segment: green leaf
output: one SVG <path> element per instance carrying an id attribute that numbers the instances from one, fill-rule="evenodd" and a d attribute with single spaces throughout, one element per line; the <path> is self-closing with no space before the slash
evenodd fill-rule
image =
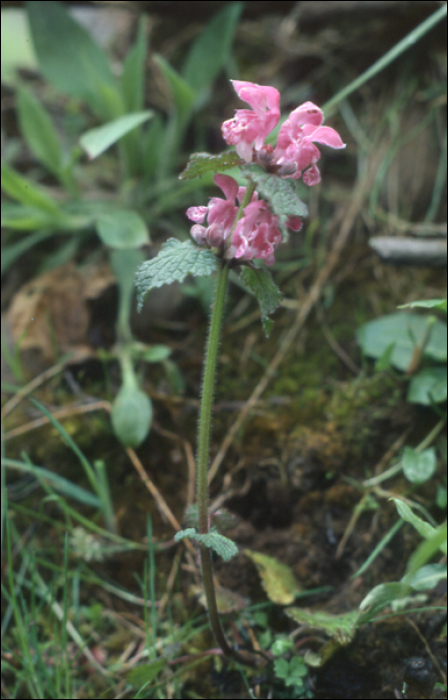
<path id="1" fill-rule="evenodd" d="M 96 508 L 101 508 L 101 501 L 96 495 L 46 468 L 40 467 L 33 464 L 11 459 L 2 459 L 2 463 L 6 466 L 17 470 L 23 473 L 28 473 L 33 475 L 42 483 L 48 484 L 52 488 L 59 493 L 69 498 L 72 498 L 86 505 Z"/>
<path id="2" fill-rule="evenodd" d="M 264 269 L 256 269 L 245 267 L 241 273 L 241 278 L 250 291 L 254 294 L 258 301 L 260 307 L 262 322 L 266 336 L 269 336 L 273 323 L 268 316 L 275 311 L 281 301 L 282 295 L 280 291 L 273 280 L 270 272 Z"/>
<path id="3" fill-rule="evenodd" d="M 119 249 L 137 248 L 148 243 L 149 239 L 147 228 L 145 223 L 141 217 L 135 211 L 123 210 L 116 210 L 109 213 L 103 213 L 98 216 L 96 220 L 96 226 L 97 232 L 104 244 L 110 248 Z"/>
<path id="4" fill-rule="evenodd" d="M 155 56 L 155 60 L 162 72 L 171 92 L 172 106 L 160 146 L 158 164 L 158 177 L 164 179 L 177 167 L 181 146 L 187 126 L 192 115 L 195 92 L 181 76 L 160 56 Z"/>
<path id="5" fill-rule="evenodd" d="M 432 589 L 441 581 L 445 580 L 447 577 L 447 570 L 445 564 L 429 564 L 421 567 L 414 573 L 405 577 L 404 581 L 412 587 L 413 589 L 418 591 Z"/>
<path id="6" fill-rule="evenodd" d="M 360 603 L 359 608 L 362 611 L 370 607 L 371 607 L 370 613 L 372 617 L 385 607 L 391 605 L 396 601 L 407 596 L 412 592 L 412 588 L 408 584 L 401 582 L 388 582 L 390 583 L 380 584 L 374 587 L 365 597 Z"/>
<path id="7" fill-rule="evenodd" d="M 375 363 L 375 370 L 378 372 L 389 371 L 391 367 L 391 357 L 395 347 L 395 343 L 393 341 L 384 351 L 380 357 L 379 357 Z"/>
<path id="8" fill-rule="evenodd" d="M 299 198 L 297 190 L 298 186 L 297 181 L 290 179 L 284 179 L 264 172 L 254 168 L 246 167 L 244 171 L 245 176 L 251 179 L 256 185 L 256 189 L 260 197 L 268 202 L 273 213 L 279 217 L 281 230 L 283 235 L 283 239 L 287 240 L 289 235 L 288 231 L 287 222 L 289 217 L 299 217 L 302 219 L 308 215 L 308 209 L 305 203 Z"/>
<path id="9" fill-rule="evenodd" d="M 43 164 L 54 174 L 59 178 L 63 167 L 63 155 L 60 143 L 57 134 L 55 126 L 48 113 L 41 104 L 33 95 L 29 90 L 23 87 L 19 87 L 17 102 L 19 118 L 21 130 L 25 138 L 30 149 L 39 161 Z"/>
<path id="10" fill-rule="evenodd" d="M 155 114 L 154 118 L 142 135 L 140 146 L 142 155 L 142 165 L 145 182 L 152 182 L 156 179 L 160 165 L 164 155 L 165 131 L 165 125 L 159 113 Z"/>
<path id="11" fill-rule="evenodd" d="M 205 249 L 199 248 L 191 241 L 181 242 L 171 237 L 162 247 L 157 257 L 147 261 L 138 266 L 136 273 L 136 283 L 138 294 L 138 310 L 141 310 L 145 297 L 151 289 L 177 281 L 182 282 L 188 274 L 199 276 L 208 276 L 217 270 L 218 260 L 212 251 Z"/>
<path id="12" fill-rule="evenodd" d="M 140 694 L 144 686 L 146 687 L 155 681 L 157 677 L 168 664 L 168 660 L 165 658 L 159 658 L 131 669 L 126 675 L 126 681 L 133 686 L 133 687 Z"/>
<path id="13" fill-rule="evenodd" d="M 23 237 L 15 243 L 2 246 L 1 261 L 1 275 L 3 275 L 16 260 L 28 250 L 42 241 L 54 235 L 54 231 L 42 230 L 38 230 Z"/>
<path id="14" fill-rule="evenodd" d="M 152 405 L 149 397 L 135 386 L 123 385 L 118 393 L 113 405 L 111 417 L 113 429 L 116 436 L 125 447 L 137 448 L 144 441 L 150 429 L 152 420 Z"/>
<path id="15" fill-rule="evenodd" d="M 407 580 L 407 578 L 412 576 L 432 558 L 436 555 L 439 555 L 439 550 L 443 552 L 446 556 L 447 550 L 447 523 L 445 522 L 444 524 L 434 529 L 430 537 L 426 538 L 413 553 L 407 563 L 407 573 L 403 580 Z"/>
<path id="16" fill-rule="evenodd" d="M 292 639 L 280 636 L 275 639 L 270 649 L 274 657 L 277 656 L 282 656 L 286 653 L 292 650 L 294 646 L 294 643 Z"/>
<path id="17" fill-rule="evenodd" d="M 335 615 L 321 611 L 311 611 L 299 608 L 289 608 L 285 610 L 287 615 L 300 624 L 304 625 L 309 628 L 320 630 L 329 636 L 334 637 L 342 644 L 346 645 L 350 643 L 354 637 L 358 625 L 359 613 L 355 611 L 340 615 Z"/>
<path id="18" fill-rule="evenodd" d="M 153 117 L 153 110 L 146 110 L 146 111 L 129 114 L 120 117 L 106 124 L 88 131 L 83 134 L 80 139 L 80 143 L 82 147 L 87 153 L 91 160 L 97 157 L 118 141 L 125 135 L 149 119 Z"/>
<path id="19" fill-rule="evenodd" d="M 187 528 L 176 533 L 174 536 L 175 541 L 180 541 L 181 539 L 188 538 L 194 538 L 197 533 L 195 528 L 191 527 L 192 528 Z"/>
<path id="20" fill-rule="evenodd" d="M 287 660 L 283 658 L 274 660 L 274 671 L 277 678 L 286 679 L 289 675 L 289 664 Z"/>
<path id="21" fill-rule="evenodd" d="M 276 659 L 274 662 L 274 672 L 276 676 L 284 681 L 286 686 L 294 686 L 298 689 L 304 686 L 303 678 L 308 675 L 308 668 L 302 656 L 294 656 L 288 661 L 285 659 Z"/>
<path id="22" fill-rule="evenodd" d="M 212 529 L 206 534 L 201 534 L 197 533 L 195 528 L 187 528 L 187 529 L 177 532 L 174 537 L 177 542 L 184 538 L 187 538 L 195 540 L 216 552 L 224 561 L 228 561 L 239 552 L 236 545 L 233 541 L 217 532 L 216 530 Z"/>
<path id="23" fill-rule="evenodd" d="M 141 343 L 133 343 L 131 347 L 131 352 L 133 357 L 148 363 L 157 363 L 166 360 L 171 354 L 171 350 L 168 346 L 161 344 L 152 346 Z"/>
<path id="24" fill-rule="evenodd" d="M 121 77 L 121 87 L 125 111 L 128 113 L 141 111 L 144 106 L 145 70 L 147 53 L 148 39 L 146 32 L 147 18 L 142 15 L 139 19 L 138 29 L 136 41 L 128 52 L 123 65 L 123 69 Z"/>
<path id="25" fill-rule="evenodd" d="M 290 661 L 290 667 L 291 675 L 298 677 L 302 677 L 308 674 L 308 669 L 303 657 L 301 656 L 294 656 Z"/>
<path id="26" fill-rule="evenodd" d="M 404 474 L 409 482 L 420 484 L 426 482 L 432 477 L 436 470 L 437 464 L 436 453 L 434 448 L 429 448 L 420 452 L 408 446 L 404 448 L 402 459 L 402 466 Z"/>
<path id="27" fill-rule="evenodd" d="M 118 116 L 111 114 L 110 106 L 112 93 L 117 99 L 118 91 L 106 55 L 79 24 L 71 18 L 61 3 L 53 1 L 34 0 L 26 3 L 33 41 L 40 68 L 45 78 L 62 92 L 85 100 L 104 117 Z"/>
<path id="28" fill-rule="evenodd" d="M 223 68 L 228 64 L 229 57 L 237 23 L 243 8 L 243 3 L 235 2 L 230 4 L 215 15 L 206 27 L 202 31 L 190 50 L 183 69 L 183 76 L 189 85 L 198 93 L 207 89 L 215 79 Z"/>
<path id="29" fill-rule="evenodd" d="M 287 605 L 293 602 L 296 596 L 302 591 L 291 569 L 274 558 L 263 554 L 246 549 L 244 552 L 254 563 L 262 580 L 262 584 L 270 600 L 275 603 L 281 605 Z"/>
<path id="30" fill-rule="evenodd" d="M 180 394 L 185 392 L 187 384 L 185 379 L 178 365 L 169 359 L 168 359 L 163 361 L 163 366 L 167 381 L 169 387 L 174 394 Z"/>
<path id="31" fill-rule="evenodd" d="M 7 7 L 1 6 L 1 80 L 2 84 L 14 88 L 22 79 L 18 73 L 20 69 L 26 69 L 34 73 L 38 72 L 38 67 L 37 60 L 32 43 L 29 28 L 28 19 L 20 7 Z"/>
<path id="32" fill-rule="evenodd" d="M 160 55 L 157 55 L 153 58 L 161 70 L 164 77 L 169 86 L 174 107 L 178 113 L 184 117 L 191 112 L 192 106 L 195 99 L 195 91 L 182 76 L 178 74 L 172 66 Z"/>
<path id="33" fill-rule="evenodd" d="M 228 151 L 218 155 L 212 155 L 208 153 L 195 153 L 191 155 L 186 167 L 179 177 L 181 179 L 190 179 L 200 177 L 209 172 L 216 172 L 242 165 L 244 162 L 235 151 Z"/>
<path id="34" fill-rule="evenodd" d="M 46 211 L 30 206 L 24 206 L 15 202 L 6 202 L 2 202 L 1 213 L 1 226 L 14 230 L 21 231 L 34 231 L 38 230 L 59 228 L 61 224 L 60 220 L 56 218 L 53 212 L 50 214 Z M 2 255 L 5 252 L 2 246 Z M 53 230 L 51 235 L 55 235 Z"/>
<path id="35" fill-rule="evenodd" d="M 411 379 L 408 391 L 407 398 L 408 402 L 430 405 L 443 402 L 447 399 L 447 366 L 441 367 L 428 367 L 421 370 Z"/>
<path id="36" fill-rule="evenodd" d="M 56 222 L 61 220 L 62 214 L 59 208 L 51 198 L 40 188 L 31 181 L 21 176 L 11 168 L 4 163 L 1 163 L 1 187 L 7 195 L 25 205 L 39 209 L 55 217 Z"/>
<path id="37" fill-rule="evenodd" d="M 412 510 L 409 505 L 400 499 L 396 498 L 393 498 L 398 512 L 401 518 L 412 525 L 418 531 L 420 535 L 426 539 L 431 538 L 437 534 L 439 530 L 417 516 Z M 446 542 L 439 547 L 443 553 L 447 554 L 447 547 Z"/>
<path id="38" fill-rule="evenodd" d="M 123 249 L 113 248 L 109 249 L 110 264 L 117 281 L 119 294 L 116 327 L 116 332 L 119 345 L 117 349 L 122 369 L 123 383 L 138 388 L 138 382 L 135 376 L 132 362 L 129 362 L 128 357 L 132 352 L 132 332 L 130 324 L 130 318 L 133 305 L 134 293 L 134 273 L 136 268 L 144 259 L 143 251 L 136 247 Z"/>
<path id="39" fill-rule="evenodd" d="M 423 300 L 411 302 L 400 306 L 397 308 L 435 308 L 442 311 L 447 312 L 447 299 L 433 299 L 431 300 Z"/>
<path id="40" fill-rule="evenodd" d="M 365 355 L 378 358 L 393 344 L 393 349 L 389 358 L 392 365 L 401 370 L 406 371 L 410 364 L 414 350 L 427 338 L 427 331 L 428 317 L 406 312 L 399 312 L 378 318 L 362 325 L 357 332 L 357 338 Z M 442 362 L 447 360 L 447 324 L 437 319 L 433 324 L 427 341 L 424 348 L 424 356 Z"/>

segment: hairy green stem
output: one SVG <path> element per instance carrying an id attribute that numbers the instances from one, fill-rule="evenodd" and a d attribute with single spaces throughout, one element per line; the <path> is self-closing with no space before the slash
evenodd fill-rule
<path id="1" fill-rule="evenodd" d="M 230 266 L 228 261 L 222 260 L 218 271 L 205 357 L 199 422 L 196 485 L 196 499 L 198 511 L 199 532 L 206 535 L 209 530 L 208 497 L 208 477 L 209 453 L 214 389 L 220 337 L 227 284 Z M 225 636 L 221 623 L 218 611 L 213 575 L 212 555 L 210 549 L 201 543 L 200 548 L 203 583 L 211 628 L 224 654 L 228 655 L 244 663 L 253 665 L 253 660 L 248 659 L 230 646 Z M 231 233 L 228 238 L 229 245 L 238 220 L 243 216 L 245 208 L 251 200 L 256 185 L 250 181 L 238 211 Z"/>
<path id="2" fill-rule="evenodd" d="M 229 268 L 228 263 L 224 263 L 218 270 L 213 308 L 210 323 L 205 359 L 199 422 L 196 486 L 199 526 L 200 534 L 208 533 L 208 495 L 207 478 L 213 397 L 220 335 Z"/>
<path id="3" fill-rule="evenodd" d="M 208 469 L 212 406 L 220 336 L 229 268 L 228 263 L 224 263 L 218 270 L 213 308 L 210 323 L 204 368 L 199 424 L 196 484 L 199 530 L 201 534 L 205 534 L 209 531 L 207 474 Z M 213 577 L 213 570 L 210 550 L 201 544 L 201 561 L 203 582 L 211 627 L 220 646 L 226 655 L 232 652 L 223 632 L 218 612 Z"/>

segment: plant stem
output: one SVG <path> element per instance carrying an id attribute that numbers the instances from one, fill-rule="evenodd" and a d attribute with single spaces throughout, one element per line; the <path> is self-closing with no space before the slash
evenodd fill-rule
<path id="1" fill-rule="evenodd" d="M 211 422 L 214 389 L 220 336 L 228 277 L 230 266 L 228 261 L 222 259 L 218 271 L 205 357 L 199 423 L 196 484 L 196 499 L 198 511 L 199 534 L 207 534 L 209 530 L 208 497 L 208 475 Z M 253 666 L 260 662 L 251 654 L 247 655 L 232 648 L 227 640 L 222 627 L 217 606 L 216 593 L 213 578 L 212 554 L 210 549 L 201 543 L 200 548 L 203 583 L 211 628 L 217 641 L 225 655 L 231 656 L 241 663 Z M 255 189 L 255 184 L 249 181 L 228 239 L 229 246 L 237 223 L 243 215 L 245 207 L 250 203 Z"/>
<path id="2" fill-rule="evenodd" d="M 213 398 L 220 335 L 229 268 L 228 263 L 224 263 L 218 270 L 214 299 L 208 337 L 205 359 L 199 423 L 196 494 L 198 511 L 199 528 L 200 534 L 206 534 L 209 529 L 208 506 L 208 490 L 207 479 Z M 210 550 L 201 544 L 201 562 L 204 588 L 211 627 L 218 642 L 225 654 L 233 653 L 223 632 L 218 612 L 213 577 L 213 570 Z"/>
<path id="3" fill-rule="evenodd" d="M 205 358 L 199 423 L 197 466 L 197 481 L 196 488 L 198 510 L 199 526 L 200 534 L 208 533 L 208 498 L 207 475 L 209 456 L 209 450 L 211 426 L 211 417 L 218 351 L 229 268 L 228 264 L 223 264 L 218 271 L 216 285 Z"/>

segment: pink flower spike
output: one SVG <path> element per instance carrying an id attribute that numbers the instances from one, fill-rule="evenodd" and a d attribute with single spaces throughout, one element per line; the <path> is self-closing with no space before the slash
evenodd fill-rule
<path id="1" fill-rule="evenodd" d="M 225 121 L 222 126 L 223 137 L 229 145 L 235 145 L 238 155 L 247 162 L 251 162 L 253 155 L 253 148 L 260 149 L 263 145 L 265 138 L 277 124 L 280 118 L 280 94 L 275 88 L 268 86 L 262 86 L 245 81 L 239 81 L 233 80 L 232 84 L 239 97 L 250 105 L 253 111 L 247 109 L 237 110 L 233 119 Z"/>

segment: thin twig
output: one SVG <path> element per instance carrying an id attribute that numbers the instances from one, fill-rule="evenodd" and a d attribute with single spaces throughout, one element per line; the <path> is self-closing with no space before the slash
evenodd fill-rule
<path id="1" fill-rule="evenodd" d="M 439 663 L 432 650 L 431 647 L 426 639 L 422 634 L 417 625 L 412 619 L 408 618 L 407 617 L 406 622 L 411 626 L 425 646 L 426 651 L 432 662 L 437 669 L 445 686 L 447 683 L 447 678 L 446 674 Z"/>
<path id="2" fill-rule="evenodd" d="M 321 305 L 317 303 L 316 307 L 318 320 L 321 326 L 322 332 L 330 347 L 336 355 L 346 366 L 350 371 L 356 375 L 359 375 L 360 369 L 338 342 L 334 336 L 330 328 Z"/>
<path id="3" fill-rule="evenodd" d="M 106 410 L 109 414 L 111 410 L 111 406 L 109 402 L 102 400 L 98 400 L 87 404 L 66 406 L 66 407 L 56 410 L 52 414 L 53 417 L 58 420 L 73 416 L 87 413 L 99 410 Z M 41 417 L 18 427 L 5 432 L 4 437 L 5 441 L 27 433 L 32 430 L 39 428 L 50 423 L 50 419 L 45 416 L 41 416 Z"/>
<path id="4" fill-rule="evenodd" d="M 135 451 L 131 448 L 126 448 L 126 453 L 137 471 L 144 484 L 153 497 L 160 512 L 163 518 L 169 522 L 175 531 L 180 531 L 181 527 L 162 495 L 144 469 L 142 464 Z"/>
<path id="5" fill-rule="evenodd" d="M 66 365 L 64 362 L 51 367 L 40 374 L 19 390 L 17 392 L 10 400 L 6 402 L 1 411 L 1 421 L 19 404 L 21 400 L 46 381 L 51 378 L 62 372 Z"/>

